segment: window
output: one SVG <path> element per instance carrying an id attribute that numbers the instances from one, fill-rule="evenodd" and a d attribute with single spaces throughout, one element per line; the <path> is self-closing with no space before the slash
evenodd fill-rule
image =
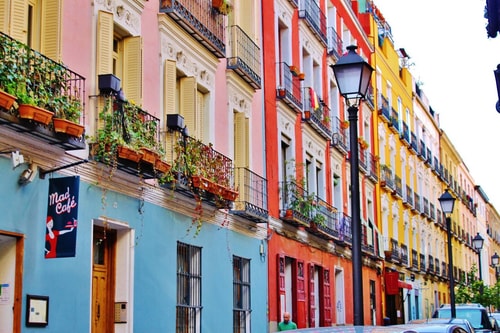
<path id="1" fill-rule="evenodd" d="M 250 260 L 234 256 L 233 257 L 233 333 L 246 333 L 250 332 L 250 315 L 251 311 L 250 288 L 251 288 L 250 281 Z"/>
<path id="2" fill-rule="evenodd" d="M 202 307 L 201 300 L 201 248 L 178 242 L 177 245 L 177 296 L 176 319 L 176 332 L 181 333 L 196 333 L 201 332 L 201 311 Z"/>

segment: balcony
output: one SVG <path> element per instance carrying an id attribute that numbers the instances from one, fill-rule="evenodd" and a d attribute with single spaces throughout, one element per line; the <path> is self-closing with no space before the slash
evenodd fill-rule
<path id="1" fill-rule="evenodd" d="M 320 135 L 327 140 L 330 140 L 332 136 L 332 133 L 330 121 L 330 111 L 328 107 L 318 97 L 314 91 L 314 89 L 310 87 L 306 87 L 303 91 L 303 120 L 311 125 L 318 133 Z"/>
<path id="2" fill-rule="evenodd" d="M 331 145 L 337 149 L 341 154 L 345 156 L 349 150 L 349 144 L 348 125 L 346 122 L 342 122 L 338 117 L 335 117 L 333 125 L 334 131 L 332 138 Z"/>
<path id="3" fill-rule="evenodd" d="M 383 95 L 379 95 L 379 103 L 378 107 L 379 107 L 378 113 L 384 121 L 389 122 L 391 121 L 391 115 L 389 103 L 388 99 L 384 96 Z"/>
<path id="4" fill-rule="evenodd" d="M 58 63 L 38 52 L 0 32 L 0 55 L 2 60 L 0 64 L 0 89 L 14 97 L 13 104 L 0 108 L 0 125 L 24 135 L 30 136 L 48 144 L 59 147 L 65 150 L 85 149 L 85 137 L 83 124 L 85 118 L 85 78 L 67 68 L 64 64 Z M 20 112 L 27 107 L 20 105 L 29 105 L 44 109 L 44 119 L 25 116 Z M 70 120 L 79 128 L 77 132 L 63 132 L 56 124 L 56 119 L 63 119 Z"/>
<path id="5" fill-rule="evenodd" d="M 368 170 L 368 175 L 369 177 L 372 181 L 377 182 L 378 180 L 378 172 L 379 174 L 378 165 L 379 157 L 372 154 L 368 152 L 367 160 L 368 164 L 367 166 Z"/>
<path id="6" fill-rule="evenodd" d="M 281 187 L 281 197 L 282 201 L 281 216 L 282 220 L 292 225 L 310 227 L 310 224 L 313 217 L 313 200 L 312 196 L 308 194 L 306 190 L 292 180 L 287 182 L 282 182 Z"/>
<path id="7" fill-rule="evenodd" d="M 277 97 L 287 104 L 292 109 L 297 112 L 302 112 L 303 107 L 302 102 L 302 91 L 300 81 L 295 71 L 292 71 L 290 66 L 283 62 L 277 64 L 277 68 L 278 74 L 277 81 Z"/>
<path id="8" fill-rule="evenodd" d="M 380 170 L 380 178 L 381 186 L 386 187 L 390 190 L 393 191 L 395 190 L 395 186 L 394 181 L 392 169 L 387 165 L 381 165 Z"/>
<path id="9" fill-rule="evenodd" d="M 393 132 L 398 133 L 399 133 L 400 130 L 399 125 L 399 116 L 397 111 L 393 108 L 391 108 L 391 110 L 390 121 L 389 126 Z"/>
<path id="10" fill-rule="evenodd" d="M 403 265 L 408 266 L 409 262 L 408 259 L 408 250 L 407 245 L 402 244 L 401 247 L 401 261 Z"/>
<path id="11" fill-rule="evenodd" d="M 321 10 L 317 3 L 313 0 L 302 0 L 300 3 L 299 14 L 299 18 L 302 18 L 313 33 L 324 46 L 327 46 L 327 37 L 326 16 Z"/>
<path id="12" fill-rule="evenodd" d="M 225 53 L 224 35 L 225 25 L 224 16 L 212 7 L 212 0 L 200 0 L 196 1 L 188 0 L 166 0 L 160 2 L 160 12 L 167 14 L 170 17 L 186 31 L 190 35 L 218 58 L 225 58 Z"/>
<path id="13" fill-rule="evenodd" d="M 327 30 L 327 36 L 328 46 L 327 44 L 328 55 L 332 56 L 334 57 L 336 61 L 340 58 L 343 52 L 343 43 L 341 38 L 337 33 L 334 27 L 328 27 Z"/>
<path id="14" fill-rule="evenodd" d="M 406 122 L 402 122 L 402 130 L 400 134 L 400 137 L 403 143 L 407 146 L 411 145 L 410 144 L 410 131 L 408 125 L 407 126 Z"/>
<path id="15" fill-rule="evenodd" d="M 230 210 L 231 213 L 240 216 L 257 223 L 267 223 L 268 219 L 267 194 L 267 180 L 246 168 L 240 167 L 235 168 L 235 188 L 238 189 L 239 194 L 233 206 Z"/>
<path id="16" fill-rule="evenodd" d="M 418 143 L 417 138 L 415 133 L 411 132 L 410 137 L 411 137 L 410 150 L 414 152 L 416 155 L 418 152 Z"/>
<path id="17" fill-rule="evenodd" d="M 413 206 L 413 192 L 412 188 L 408 185 L 406 185 L 406 190 L 405 195 L 403 199 L 403 203 L 408 206 L 411 207 Z"/>
<path id="18" fill-rule="evenodd" d="M 412 250 L 411 253 L 411 267 L 412 271 L 418 271 L 419 267 L 418 258 L 418 252 L 416 250 Z"/>
<path id="19" fill-rule="evenodd" d="M 344 213 L 339 212 L 339 229 L 338 227 L 339 235 L 338 241 L 342 244 L 352 244 L 352 221 L 351 216 L 344 212 Z"/>
<path id="20" fill-rule="evenodd" d="M 311 233 L 315 234 L 320 237 L 329 240 L 339 239 L 339 233 L 340 227 L 339 216 L 337 212 L 337 209 L 318 197 L 316 197 L 313 213 L 313 217 L 310 229 Z"/>
<path id="21" fill-rule="evenodd" d="M 426 272 L 426 262 L 424 253 L 419 255 L 420 259 L 420 271 L 422 272 Z"/>
<path id="22" fill-rule="evenodd" d="M 228 38 L 229 47 L 228 51 L 227 68 L 233 70 L 246 82 L 255 89 L 261 89 L 261 68 L 260 49 L 254 42 L 239 26 L 234 25 L 229 28 L 229 34 Z"/>
<path id="23" fill-rule="evenodd" d="M 420 195 L 415 192 L 414 193 L 414 208 L 416 212 L 422 212 L 422 209 L 420 200 Z"/>
<path id="24" fill-rule="evenodd" d="M 394 180 L 394 187 L 395 185 L 394 193 L 399 199 L 403 198 L 403 190 L 401 177 L 400 177 L 397 175 L 395 175 Z"/>

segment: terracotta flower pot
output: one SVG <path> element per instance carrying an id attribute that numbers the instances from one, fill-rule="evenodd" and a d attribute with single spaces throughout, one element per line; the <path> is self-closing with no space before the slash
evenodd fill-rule
<path id="1" fill-rule="evenodd" d="M 53 118 L 52 122 L 53 120 L 54 131 L 60 133 L 64 133 L 71 136 L 77 137 L 81 137 L 84 131 L 84 126 L 81 125 L 62 118 Z"/>
<path id="2" fill-rule="evenodd" d="M 16 99 L 16 97 L 5 92 L 1 90 L 0 91 L 0 107 L 5 109 L 8 110 L 12 107 L 13 104 Z"/>
<path id="3" fill-rule="evenodd" d="M 48 125 L 51 121 L 53 117 L 54 113 L 39 107 L 32 105 L 24 104 L 20 104 L 18 111 L 20 118 L 32 120 L 45 125 Z"/>

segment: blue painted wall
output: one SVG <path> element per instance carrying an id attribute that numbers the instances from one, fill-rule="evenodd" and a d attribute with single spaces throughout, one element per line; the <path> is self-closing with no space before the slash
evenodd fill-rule
<path id="1" fill-rule="evenodd" d="M 43 332 L 88 332 L 90 325 L 91 299 L 91 255 L 92 219 L 103 216 L 127 222 L 135 231 L 136 237 L 134 266 L 134 308 L 128 310 L 134 313 L 134 332 L 175 332 L 176 280 L 176 261 L 177 241 L 202 247 L 202 333 L 232 331 L 233 287 L 232 255 L 251 259 L 251 276 L 252 332 L 267 332 L 267 261 L 260 256 L 259 249 L 261 241 L 229 230 L 222 226 L 204 223 L 198 236 L 194 236 L 194 229 L 188 232 L 192 223 L 191 218 L 148 203 L 144 204 L 142 217 L 139 213 L 140 200 L 111 192 L 106 193 L 107 204 L 103 206 L 101 199 L 104 193 L 95 184 L 80 182 L 76 258 L 44 259 L 45 233 L 45 219 L 47 211 L 48 179 L 35 178 L 33 182 L 21 187 L 17 182 L 24 165 L 13 170 L 9 159 L 0 158 L 1 210 L 0 230 L 17 232 L 25 235 L 23 289 L 22 332 L 39 332 L 41 328 L 27 328 L 24 324 L 25 318 L 26 294 L 50 296 L 49 323 Z"/>

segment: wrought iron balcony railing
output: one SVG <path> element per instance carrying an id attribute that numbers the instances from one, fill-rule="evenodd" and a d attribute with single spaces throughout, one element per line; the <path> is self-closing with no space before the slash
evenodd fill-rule
<path id="1" fill-rule="evenodd" d="M 339 229 L 338 227 L 339 235 L 339 241 L 344 242 L 348 244 L 352 244 L 352 218 L 347 213 L 343 212 L 339 212 Z"/>
<path id="2" fill-rule="evenodd" d="M 411 264 L 412 269 L 417 270 L 418 270 L 419 266 L 418 257 L 418 253 L 417 251 L 412 249 L 411 254 L 412 257 Z"/>
<path id="3" fill-rule="evenodd" d="M 379 95 L 378 104 L 378 112 L 379 114 L 385 121 L 390 122 L 391 120 L 391 113 L 388 99 L 384 96 L 383 95 Z"/>
<path id="4" fill-rule="evenodd" d="M 332 134 L 330 116 L 330 110 L 316 94 L 316 93 L 312 87 L 305 87 L 303 91 L 303 119 L 307 122 L 323 137 L 328 140 L 331 138 Z"/>
<path id="5" fill-rule="evenodd" d="M 381 165 L 380 170 L 380 175 L 381 185 L 383 186 L 387 186 L 389 189 L 394 190 L 395 188 L 393 173 L 392 169 L 387 165 Z"/>
<path id="6" fill-rule="evenodd" d="M 231 209 L 231 213 L 245 217 L 258 223 L 267 222 L 268 219 L 267 180 L 253 172 L 247 168 L 237 167 L 235 170 L 235 186 L 239 193 L 234 205 Z"/>
<path id="7" fill-rule="evenodd" d="M 410 143 L 410 131 L 408 126 L 409 125 L 405 123 L 407 122 L 402 122 L 402 130 L 400 134 L 400 137 L 406 145 L 409 145 Z"/>
<path id="8" fill-rule="evenodd" d="M 340 226 L 339 225 L 339 217 L 337 209 L 318 197 L 316 197 L 312 219 L 314 223 L 314 227 L 311 231 L 321 237 L 328 239 L 338 239 Z"/>
<path id="9" fill-rule="evenodd" d="M 349 150 L 349 137 L 348 128 L 344 128 L 346 127 L 341 125 L 348 123 L 343 122 L 336 116 L 333 120 L 333 134 L 331 143 L 333 147 L 335 147 L 338 151 L 344 155 L 346 155 Z"/>
<path id="10" fill-rule="evenodd" d="M 237 25 L 234 25 L 229 28 L 229 45 L 227 58 L 227 68 L 233 70 L 237 73 L 249 84 L 255 89 L 261 89 L 261 62 L 260 49 L 250 37 Z"/>
<path id="11" fill-rule="evenodd" d="M 328 27 L 327 29 L 328 49 L 328 54 L 332 56 L 337 60 L 339 59 L 342 54 L 343 48 L 343 43 L 341 38 L 337 33 L 334 27 Z"/>
<path id="12" fill-rule="evenodd" d="M 224 58 L 226 53 L 224 41 L 224 32 L 225 28 L 224 21 L 224 16 L 212 7 L 212 0 L 199 0 L 195 1 L 189 0 L 167 0 L 165 1 L 160 1 L 160 12 L 165 13 L 171 17 L 175 21 L 189 34 L 218 58 Z"/>
<path id="13" fill-rule="evenodd" d="M 281 219 L 293 225 L 310 227 L 310 223 L 313 216 L 313 199 L 304 188 L 303 188 L 294 181 L 281 182 Z"/>
<path id="14" fill-rule="evenodd" d="M 412 188 L 408 185 L 406 185 L 406 190 L 404 198 L 403 197 L 403 202 L 407 204 L 409 207 L 413 206 L 413 192 Z"/>
<path id="15" fill-rule="evenodd" d="M 313 34 L 317 37 L 320 42 L 327 46 L 327 37 L 326 16 L 321 10 L 317 3 L 313 0 L 302 0 L 300 4 L 299 13 L 299 18 L 303 18 L 308 26 L 310 27 Z"/>
<path id="16" fill-rule="evenodd" d="M 45 109 L 54 113 L 54 117 L 67 119 L 80 124 L 85 124 L 85 78 L 71 70 L 65 65 L 57 62 L 32 49 L 27 45 L 20 42 L 5 34 L 0 32 L 0 87 L 6 92 L 17 97 L 17 104 L 32 104 Z M 52 123 L 40 125 L 32 121 L 23 121 L 11 112 L 0 112 L 0 124 L 4 124 L 14 129 L 18 132 L 33 136 L 52 145 L 58 146 L 66 150 L 85 149 L 85 135 L 78 137 L 69 136 L 63 133 L 56 133 Z M 7 111 L 18 110 L 17 107 Z"/>
<path id="17" fill-rule="evenodd" d="M 420 271 L 422 272 L 426 272 L 426 261 L 424 253 L 419 255 L 420 259 Z"/>
<path id="18" fill-rule="evenodd" d="M 403 190 L 401 177 L 397 175 L 396 174 L 394 178 L 395 190 L 395 194 L 400 198 L 404 197 L 403 196 Z"/>
<path id="19" fill-rule="evenodd" d="M 397 111 L 392 107 L 391 110 L 390 123 L 391 127 L 395 132 L 399 133 L 400 129 L 399 122 L 399 116 Z"/>
<path id="20" fill-rule="evenodd" d="M 401 258 L 402 264 L 407 265 L 408 265 L 408 249 L 407 245 L 402 244 L 400 250 L 401 248 Z"/>
<path id="21" fill-rule="evenodd" d="M 376 182 L 378 181 L 379 167 L 379 157 L 376 156 L 369 152 L 367 153 L 368 155 L 367 160 L 368 164 L 367 166 L 369 174 L 368 173 L 369 178 Z"/>
<path id="22" fill-rule="evenodd" d="M 302 112 L 303 107 L 302 102 L 302 91 L 299 78 L 298 78 L 296 73 L 292 71 L 289 65 L 283 62 L 277 64 L 278 77 L 277 82 L 277 97 L 282 100 L 294 110 L 297 112 Z"/>

